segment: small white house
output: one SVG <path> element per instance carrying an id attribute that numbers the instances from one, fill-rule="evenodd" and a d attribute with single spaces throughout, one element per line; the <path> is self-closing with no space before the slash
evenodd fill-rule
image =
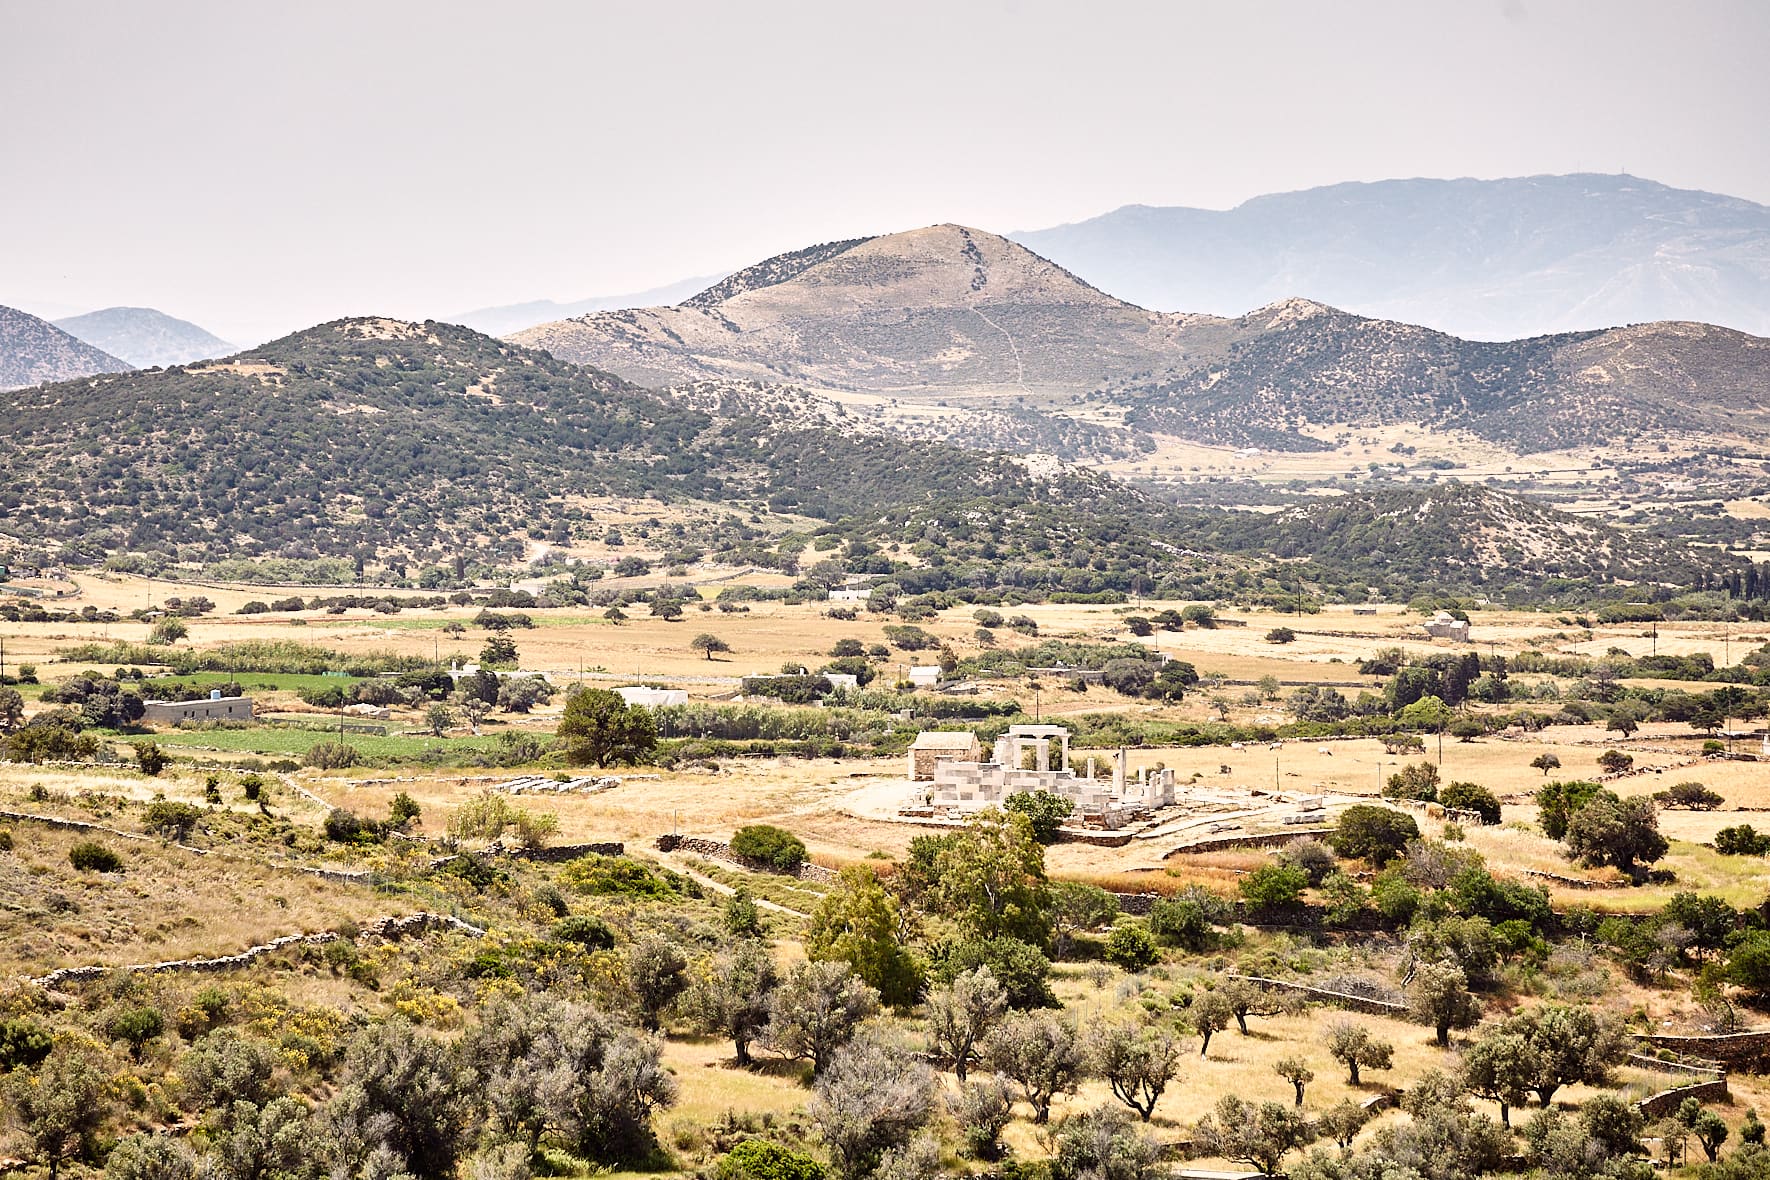
<path id="1" fill-rule="evenodd" d="M 821 673 L 835 689 L 850 691 L 858 689 L 859 685 L 857 676 L 853 674 L 831 673 Z"/>
<path id="2" fill-rule="evenodd" d="M 843 589 L 831 589 L 828 594 L 828 600 L 832 602 L 851 603 L 863 603 L 868 600 L 872 592 L 869 588 L 847 588 Z"/>
<path id="3" fill-rule="evenodd" d="M 919 665 L 909 667 L 908 677 L 912 685 L 919 687 L 935 687 L 941 679 L 941 668 L 937 665 Z"/>
<path id="4" fill-rule="evenodd" d="M 689 700 L 687 690 L 677 690 L 663 689 L 647 686 L 624 686 L 614 690 L 628 706 L 641 706 L 655 708 L 670 706 L 686 705 Z"/>

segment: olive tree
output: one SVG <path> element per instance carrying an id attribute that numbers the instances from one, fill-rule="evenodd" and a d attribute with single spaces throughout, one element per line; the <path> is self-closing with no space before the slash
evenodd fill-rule
<path id="1" fill-rule="evenodd" d="M 814 1074 L 821 1073 L 837 1049 L 851 1040 L 862 1022 L 879 1011 L 878 992 L 858 978 L 846 963 L 835 961 L 819 962 L 809 961 L 797 965 L 771 996 L 769 1021 L 762 1034 L 763 1043 L 785 1056 L 810 1061 Z"/>
<path id="2" fill-rule="evenodd" d="M 1165 1031 L 1154 1028 L 1138 1029 L 1122 1023 L 1103 1021 L 1095 1026 L 1088 1042 L 1088 1059 L 1091 1072 L 1107 1082 L 1113 1095 L 1138 1114 L 1142 1121 L 1148 1122 L 1161 1095 L 1178 1071 L 1179 1051 L 1174 1038 Z"/>
<path id="3" fill-rule="evenodd" d="M 1348 1070 L 1349 1084 L 1356 1086 L 1361 1084 L 1361 1069 L 1389 1070 L 1392 1066 L 1393 1045 L 1373 1038 L 1368 1028 L 1363 1025 L 1348 1021 L 1339 1021 L 1330 1026 L 1326 1041 L 1330 1055 Z"/>
<path id="4" fill-rule="evenodd" d="M 1407 1001 L 1410 1014 L 1419 1022 L 1433 1028 L 1438 1046 L 1448 1047 L 1450 1030 L 1471 1027 L 1480 1020 L 1480 1005 L 1469 992 L 1467 978 L 1462 969 L 1449 962 L 1426 962 L 1415 968 L 1414 977 L 1407 990 Z"/>
<path id="5" fill-rule="evenodd" d="M 950 1066 L 960 1082 L 965 1082 L 970 1064 L 976 1059 L 981 1040 L 1008 1009 L 1008 996 L 987 965 L 962 973 L 949 984 L 931 992 L 926 999 L 926 1028 L 932 1054 L 942 1063 Z"/>
<path id="6" fill-rule="evenodd" d="M 887 1152 L 907 1146 L 915 1132 L 927 1124 L 935 1110 L 937 1083 L 932 1070 L 908 1057 L 900 1048 L 863 1037 L 834 1052 L 817 1080 L 810 1113 L 838 1175 L 845 1180 L 859 1180 L 872 1174 Z"/>
<path id="7" fill-rule="evenodd" d="M 1042 1125 L 1049 1121 L 1051 1103 L 1056 1095 L 1073 1091 L 1085 1075 L 1087 1061 L 1074 1024 L 1053 1013 L 1040 1011 L 1011 1014 L 988 1035 L 983 1046 L 982 1058 L 991 1068 L 1019 1085 L 1026 1101 L 1033 1107 L 1035 1123 Z"/>
<path id="8" fill-rule="evenodd" d="M 761 1035 L 769 1019 L 772 995 L 780 980 L 769 949 L 753 939 L 741 939 L 731 949 L 713 959 L 690 988 L 684 1005 L 702 1030 L 721 1034 L 732 1040 L 737 1064 L 745 1067 L 753 1062 L 748 1047 Z"/>

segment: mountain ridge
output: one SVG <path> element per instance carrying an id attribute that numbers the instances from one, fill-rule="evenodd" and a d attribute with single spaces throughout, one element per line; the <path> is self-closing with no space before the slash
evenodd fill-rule
<path id="1" fill-rule="evenodd" d="M 197 325 L 151 308 L 117 306 L 56 320 L 55 326 L 137 368 L 161 367 L 223 356 L 236 350 L 234 346 Z"/>
<path id="2" fill-rule="evenodd" d="M 0 390 L 28 387 L 45 382 L 65 381 L 96 374 L 122 372 L 133 366 L 83 341 L 48 321 L 11 307 L 0 306 Z"/>
<path id="3" fill-rule="evenodd" d="M 1131 204 L 1083 221 L 1007 235 L 1141 307 L 1233 315 L 1297 291 L 1368 316 L 1422 324 L 1469 339 L 1497 340 L 1666 319 L 1708 322 L 1760 335 L 1770 334 L 1770 207 L 1730 196 L 1676 188 L 1635 177 L 1580 173 L 1485 180 L 1418 178 L 1346 183 L 1254 197 L 1228 210 Z"/>

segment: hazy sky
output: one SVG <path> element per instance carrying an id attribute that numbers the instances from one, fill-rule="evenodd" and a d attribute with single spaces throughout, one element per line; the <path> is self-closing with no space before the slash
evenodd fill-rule
<path id="1" fill-rule="evenodd" d="M 629 291 L 739 265 L 812 242 L 954 220 L 999 231 L 1037 228 L 1136 203 L 1227 207 L 1252 195 L 1353 179 L 1613 170 L 1770 203 L 1770 3 L 1503 0 L 1421 3 L 944 0 L 938 3 L 586 2 L 85 2 L 0 0 L 0 302 L 55 315 L 115 304 L 154 305 L 236 340 L 255 340 L 344 314 L 443 316 L 482 305 Z"/>

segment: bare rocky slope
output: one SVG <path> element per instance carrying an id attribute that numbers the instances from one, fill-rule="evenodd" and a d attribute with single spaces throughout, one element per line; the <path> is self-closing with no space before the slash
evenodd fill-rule
<path id="1" fill-rule="evenodd" d="M 519 331 L 510 340 L 651 385 L 723 377 L 911 395 L 999 391 L 1044 394 L 1086 392 L 1108 379 L 1128 377 L 1172 358 L 1180 347 L 1178 322 L 1111 298 L 1056 265 L 996 235 L 953 224 L 827 244 L 767 260 L 738 272 L 679 306 L 602 312 Z"/>
<path id="2" fill-rule="evenodd" d="M 0 306 L 0 389 L 11 389 L 105 373 L 125 372 L 132 368 L 130 364 L 78 339 L 47 321 L 12 308 Z"/>

